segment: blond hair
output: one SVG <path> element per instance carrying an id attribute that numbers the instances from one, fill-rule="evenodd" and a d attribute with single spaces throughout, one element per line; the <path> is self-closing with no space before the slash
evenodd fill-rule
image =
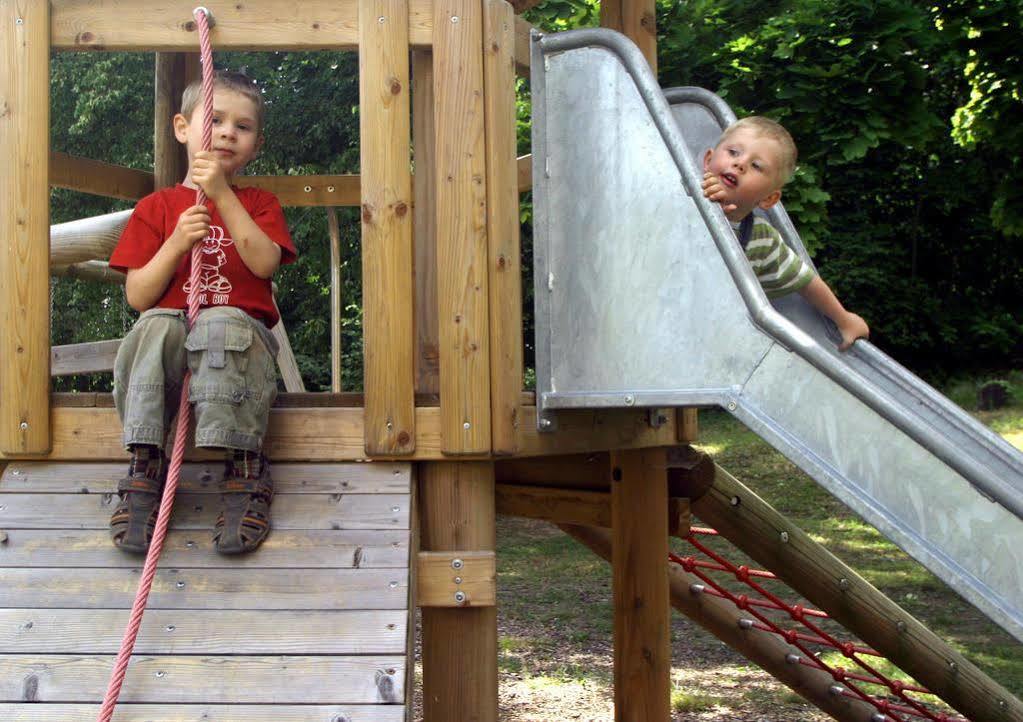
<path id="1" fill-rule="evenodd" d="M 779 145 L 780 153 L 778 160 L 780 165 L 779 172 L 783 185 L 791 179 L 796 167 L 798 153 L 797 148 L 790 134 L 780 123 L 763 116 L 747 116 L 729 125 L 723 132 L 717 144 L 718 147 L 727 140 L 731 135 L 740 130 L 747 129 L 759 136 L 766 137 L 774 141 Z"/>
<path id="2" fill-rule="evenodd" d="M 213 84 L 215 89 L 227 90 L 243 95 L 253 103 L 256 113 L 257 132 L 262 132 L 265 106 L 262 94 L 252 78 L 242 72 L 223 70 L 215 70 Z M 202 82 L 200 78 L 191 82 L 185 89 L 182 95 L 181 114 L 186 118 L 190 120 L 195 109 L 202 101 Z"/>

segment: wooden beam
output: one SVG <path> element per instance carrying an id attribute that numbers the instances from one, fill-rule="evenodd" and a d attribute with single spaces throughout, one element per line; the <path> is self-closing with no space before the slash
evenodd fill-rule
<path id="1" fill-rule="evenodd" d="M 517 183 L 518 191 L 521 193 L 532 189 L 532 155 L 528 154 L 517 158 Z"/>
<path id="2" fill-rule="evenodd" d="M 190 51 L 198 47 L 197 29 L 192 14 L 195 2 L 178 0 L 154 3 L 149 0 L 112 0 L 99 4 L 91 0 L 52 0 L 51 42 L 56 50 L 152 51 Z M 218 51 L 241 50 L 310 50 L 323 49 L 356 50 L 359 44 L 358 3 L 332 0 L 307 0 L 289 5 L 284 15 L 278 0 L 247 0 L 213 6 L 215 24 L 212 30 L 212 42 Z M 411 0 L 409 4 L 409 40 L 415 46 L 428 46 L 432 41 L 432 3 L 428 0 Z"/>
<path id="3" fill-rule="evenodd" d="M 410 87 L 407 0 L 360 0 L 360 136 L 362 187 L 362 243 L 365 422 L 365 448 L 368 455 L 410 454 L 415 450 L 413 289 L 410 148 Z"/>
<path id="4" fill-rule="evenodd" d="M 443 447 L 448 454 L 487 454 L 491 449 L 490 358 L 488 295 L 487 206 L 482 52 L 483 34 L 479 0 L 435 0 L 434 83 L 436 110 L 437 236 L 438 278 L 441 400 Z"/>
<path id="5" fill-rule="evenodd" d="M 51 151 L 50 156 L 49 181 L 51 187 L 58 187 L 108 197 L 130 200 L 137 200 L 152 192 L 154 187 L 153 174 L 148 172 Z"/>
<path id="6" fill-rule="evenodd" d="M 424 551 L 418 553 L 416 579 L 416 600 L 419 607 L 483 607 L 496 605 L 496 557 L 493 551 Z"/>
<path id="7" fill-rule="evenodd" d="M 0 451 L 6 454 L 44 454 L 50 449 L 49 390 L 50 333 L 49 312 L 49 199 L 48 172 L 49 146 L 49 36 L 50 4 L 45 2 L 21 3 L 0 1 L 0 169 L 0 237 L 3 249 L 0 253 L 0 327 L 0 383 Z"/>
<path id="8" fill-rule="evenodd" d="M 117 285 L 126 285 L 126 273 L 110 269 L 108 263 L 104 261 L 86 261 L 81 263 L 58 266 L 51 266 L 50 271 L 51 276 L 73 278 Z"/>
<path id="9" fill-rule="evenodd" d="M 364 460 L 366 456 L 363 439 L 363 409 L 358 405 L 313 406 L 306 400 L 296 408 L 285 394 L 270 412 L 270 430 L 267 437 L 268 455 L 275 460 L 320 461 Z M 674 428 L 669 426 L 632 434 L 633 429 L 642 429 L 634 411 L 616 412 L 583 412 L 576 414 L 573 426 L 558 431 L 565 444 L 564 449 L 549 442 L 550 434 L 539 434 L 534 426 L 520 426 L 519 448 L 533 456 L 558 455 L 565 451 L 590 452 L 605 450 L 612 445 L 622 448 L 638 448 L 673 444 Z M 77 406 L 55 406 L 52 411 L 53 450 L 44 457 L 52 460 L 117 460 L 125 457 L 119 423 L 109 395 L 74 394 Z M 437 406 L 416 408 L 416 453 L 409 458 L 417 460 L 437 460 L 446 458 L 441 446 L 441 411 Z M 216 458 L 216 455 L 189 449 L 189 459 Z M 524 418 L 536 411 L 533 407 L 520 407 L 520 415 Z M 330 394 L 311 394 L 328 400 L 334 399 Z M 10 453 L 0 453 L 0 459 L 11 457 Z M 356 396 L 344 403 L 359 403 Z"/>
<path id="10" fill-rule="evenodd" d="M 426 608 L 422 609 L 423 715 L 425 722 L 447 722 L 455 720 L 472 720 L 476 722 L 498 722 L 497 636 L 496 606 L 490 607 Z M 424 550 L 436 552 L 494 551 L 496 543 L 493 464 L 486 462 L 440 462 L 422 465 L 419 485 L 422 523 L 421 541 Z"/>
<path id="11" fill-rule="evenodd" d="M 523 384 L 522 296 L 519 232 L 519 196 L 517 186 L 516 139 L 516 106 L 514 52 L 514 15 L 511 6 L 504 0 L 483 0 L 483 53 L 485 101 L 487 224 L 489 263 L 489 287 L 491 370 L 490 387 L 492 448 L 495 455 L 513 455 L 517 450 L 517 434 L 519 398 Z"/>
<path id="12" fill-rule="evenodd" d="M 341 269 L 340 230 L 335 207 L 327 207 L 327 220 L 330 249 L 330 286 L 331 290 L 330 301 L 331 365 L 331 391 L 337 393 L 342 391 L 342 349 L 341 322 L 344 305 L 342 299 L 343 287 L 341 279 Z"/>
<path id="13" fill-rule="evenodd" d="M 173 116 L 180 111 L 183 91 L 189 83 L 200 75 L 199 53 L 157 53 L 155 57 L 154 116 L 154 189 L 171 187 L 183 180 L 188 166 L 186 147 L 178 141 L 174 134 L 172 122 Z"/>
<path id="14" fill-rule="evenodd" d="M 968 718 L 979 720 L 1023 720 L 1023 703 L 983 673 L 968 660 L 807 535 L 721 467 L 717 467 L 713 488 L 693 503 L 694 513 L 744 552 L 775 573 L 779 578 L 861 639 Z"/>
<path id="15" fill-rule="evenodd" d="M 436 175 L 436 137 L 433 65 L 432 53 L 427 50 L 417 50 L 412 53 L 413 73 L 413 142 L 416 173 L 414 179 L 414 243 L 415 261 L 416 391 L 420 393 L 440 394 L 438 302 L 437 294 Z"/>
<path id="16" fill-rule="evenodd" d="M 512 483 L 501 483 L 496 485 L 496 507 L 499 514 L 537 519 L 559 524 L 574 524 L 606 528 L 610 528 L 612 523 L 610 494 L 606 492 L 561 489 L 552 487 L 524 486 Z"/>
<path id="17" fill-rule="evenodd" d="M 613 29 L 623 33 L 637 45 L 647 60 L 655 75 L 657 74 L 656 41 L 656 9 L 655 0 L 604 0 L 601 4 L 601 26 Z"/>
<path id="18" fill-rule="evenodd" d="M 104 341 L 81 343 L 51 347 L 51 376 L 55 377 L 82 374 L 108 372 L 112 371 L 117 351 L 121 343 L 121 339 L 114 339 Z"/>
<path id="19" fill-rule="evenodd" d="M 789 645 L 777 636 L 740 627 L 739 619 L 749 618 L 748 612 L 739 609 L 731 601 L 705 594 L 693 593 L 694 585 L 703 584 L 701 579 L 684 571 L 679 565 L 668 564 L 670 595 L 672 606 L 751 661 L 757 664 L 817 707 L 841 722 L 865 722 L 877 710 L 865 701 L 831 693 L 834 681 L 828 672 L 789 661 L 791 656 L 802 654 L 798 649 Z M 611 534 L 601 529 L 570 525 L 559 525 L 562 530 L 606 560 L 611 562 L 612 552 Z"/>
<path id="20" fill-rule="evenodd" d="M 91 261 L 108 259 L 131 215 L 132 210 L 126 210 L 54 225 L 48 227 L 49 264 L 58 267 Z"/>
<path id="21" fill-rule="evenodd" d="M 514 19 L 514 53 L 516 73 L 523 76 L 528 77 L 530 70 L 530 40 L 531 34 L 534 28 L 527 20 L 517 16 Z"/>
<path id="22" fill-rule="evenodd" d="M 664 449 L 632 450 L 611 453 L 611 482 L 613 537 L 614 655 L 615 708 L 617 721 L 642 720 L 646 722 L 670 722 L 670 677 L 671 667 L 669 591 L 666 565 L 662 561 L 668 556 L 667 489 L 664 473 L 666 462 Z"/>
<path id="23" fill-rule="evenodd" d="M 283 207 L 356 207 L 361 206 L 360 175 L 315 175 L 293 176 L 242 176 L 235 178 L 239 187 L 257 187 L 274 193 Z"/>
<path id="24" fill-rule="evenodd" d="M 282 319 L 270 330 L 271 334 L 278 342 L 278 351 L 276 359 L 285 388 L 289 392 L 305 392 L 305 386 Z M 276 308 L 276 300 L 274 302 Z"/>

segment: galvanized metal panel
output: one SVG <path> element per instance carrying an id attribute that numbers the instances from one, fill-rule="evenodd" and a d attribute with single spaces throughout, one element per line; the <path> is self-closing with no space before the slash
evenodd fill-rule
<path id="1" fill-rule="evenodd" d="M 1023 638 L 1023 455 L 869 343 L 860 340 L 850 352 L 838 353 L 836 329 L 796 294 L 768 304 L 719 208 L 701 198 L 699 161 L 734 116 L 721 99 L 701 89 L 673 89 L 661 94 L 637 50 L 622 36 L 606 30 L 586 30 L 533 40 L 534 169 L 538 422 L 542 428 L 556 428 L 555 408 L 721 404 L 1013 635 Z M 766 214 L 789 245 L 810 261 L 793 225 L 780 204 Z"/>

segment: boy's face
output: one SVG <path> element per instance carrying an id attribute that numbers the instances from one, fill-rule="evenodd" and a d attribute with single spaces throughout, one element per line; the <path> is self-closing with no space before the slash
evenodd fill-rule
<path id="1" fill-rule="evenodd" d="M 255 105 L 251 99 L 240 93 L 215 87 L 213 95 L 213 128 L 211 149 L 216 155 L 227 177 L 232 177 L 254 158 L 262 142 Z M 179 114 L 175 115 L 173 122 L 177 140 L 187 145 L 190 168 L 196 153 L 202 149 L 203 108 L 200 102 L 193 111 L 190 120 Z"/>
<path id="2" fill-rule="evenodd" d="M 728 215 L 732 221 L 743 218 L 757 207 L 767 209 L 777 203 L 781 195 L 781 147 L 779 143 L 748 128 L 740 128 L 730 135 L 715 148 L 706 152 L 704 159 L 704 171 L 718 177 L 728 197 L 721 201 L 722 205 L 732 204 L 737 208 Z"/>

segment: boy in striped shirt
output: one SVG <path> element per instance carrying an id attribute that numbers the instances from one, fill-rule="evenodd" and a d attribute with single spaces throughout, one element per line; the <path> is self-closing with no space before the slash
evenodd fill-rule
<path id="1" fill-rule="evenodd" d="M 835 323 L 842 337 L 840 350 L 847 350 L 857 338 L 867 338 L 870 329 L 861 317 L 846 310 L 825 282 L 786 245 L 777 230 L 764 220 L 753 215 L 754 208 L 768 209 L 779 201 L 782 187 L 791 177 L 795 169 L 797 150 L 789 133 L 778 122 L 759 116 L 750 116 L 733 123 L 722 134 L 715 148 L 707 150 L 705 155 L 703 189 L 705 197 L 720 204 L 725 214 L 742 241 L 747 258 L 768 298 L 775 298 L 796 291 Z"/>

